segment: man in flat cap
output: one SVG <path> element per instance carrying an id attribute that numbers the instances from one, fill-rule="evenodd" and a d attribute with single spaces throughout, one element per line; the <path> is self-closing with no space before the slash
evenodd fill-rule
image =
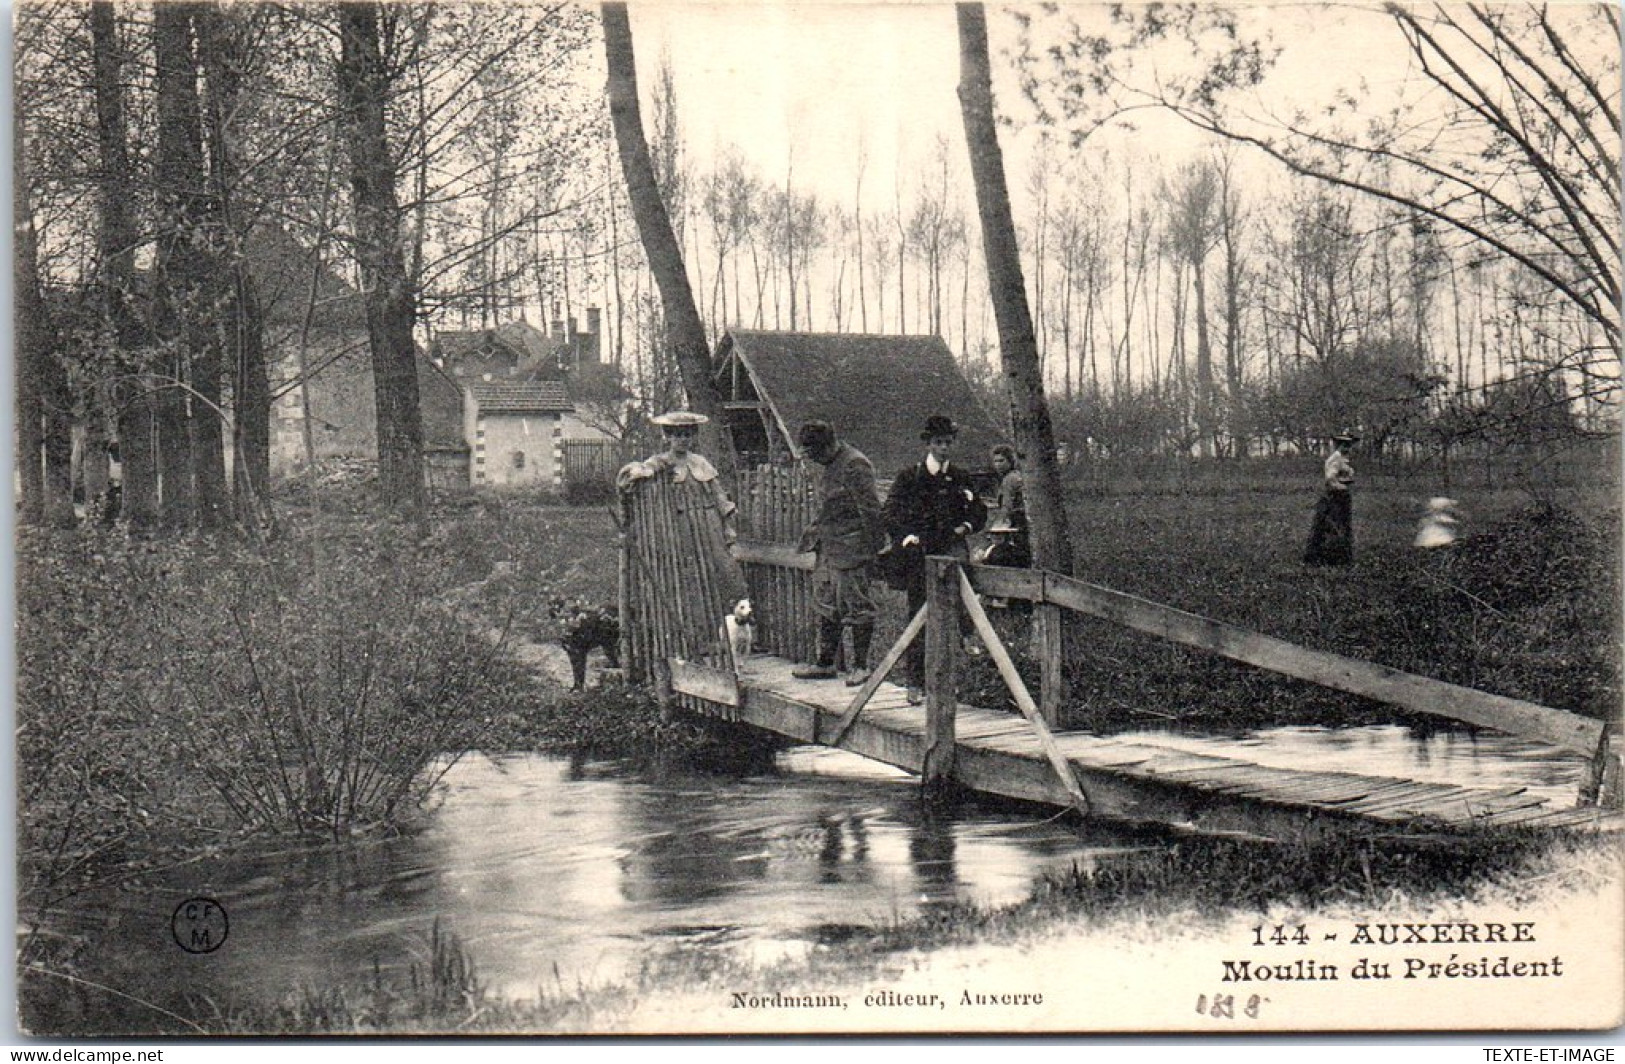
<path id="1" fill-rule="evenodd" d="M 838 437 L 829 422 L 811 419 L 800 427 L 797 440 L 804 454 L 823 468 L 818 513 L 802 534 L 799 546 L 803 552 L 816 551 L 818 560 L 814 578 L 814 607 L 818 620 L 817 661 L 793 670 L 795 677 L 813 679 L 835 678 L 836 662 L 844 630 L 851 629 L 852 651 L 846 682 L 848 686 L 860 686 L 868 677 L 868 662 L 877 609 L 871 586 L 873 561 L 884 543 L 880 501 L 872 464 L 866 456 Z"/>

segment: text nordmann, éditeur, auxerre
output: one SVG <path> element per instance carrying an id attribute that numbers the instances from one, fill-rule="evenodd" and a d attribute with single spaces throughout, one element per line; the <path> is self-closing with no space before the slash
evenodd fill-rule
<path id="1" fill-rule="evenodd" d="M 1012 992 L 962 989 L 957 997 L 933 992 L 909 992 L 884 989 L 869 992 L 860 999 L 864 1008 L 921 1008 L 942 1010 L 951 1007 L 1018 1007 L 1043 1005 L 1044 995 L 1039 992 Z M 846 1009 L 850 1004 L 845 996 L 834 994 L 805 994 L 781 992 L 754 994 L 747 992 L 730 992 L 729 1007 L 735 1009 Z"/>

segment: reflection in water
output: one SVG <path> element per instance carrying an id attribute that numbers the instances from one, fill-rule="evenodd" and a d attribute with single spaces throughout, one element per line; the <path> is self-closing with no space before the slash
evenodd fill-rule
<path id="1" fill-rule="evenodd" d="M 925 910 L 967 901 L 995 905 L 1021 900 L 1041 873 L 1147 845 L 1147 839 L 1091 824 L 1085 831 L 967 802 L 949 815 L 926 815 L 909 776 L 844 753 L 802 749 L 781 756 L 779 775 L 743 779 L 687 776 L 640 778 L 618 764 L 535 755 L 464 759 L 446 775 L 441 803 L 416 835 L 265 854 L 169 872 L 149 895 L 110 891 L 60 915 L 60 930 L 82 936 L 92 961 L 83 976 L 155 1002 L 278 1000 L 300 986 L 356 985 L 421 961 L 426 933 L 437 919 L 460 938 L 493 992 L 531 998 L 543 987 L 593 985 L 627 978 L 655 951 L 728 951 L 759 961 L 791 956 Z M 1580 763 L 1531 744 L 1442 732 L 1415 740 L 1403 728 L 1350 730 L 1286 729 L 1225 743 L 1259 763 L 1385 773 L 1479 785 L 1523 785 L 1572 798 Z M 178 957 L 165 929 L 175 903 L 198 894 L 220 899 L 231 914 L 231 941 L 212 955 Z M 1147 734 L 1145 740 L 1203 750 L 1208 740 Z"/>
<path id="2" fill-rule="evenodd" d="M 437 919 L 461 940 L 488 986 L 506 996 L 533 997 L 539 987 L 594 985 L 628 978 L 656 951 L 732 950 L 757 961 L 791 956 L 947 901 L 1006 903 L 1024 898 L 1035 877 L 1088 849 L 1116 844 L 1108 831 L 1085 841 L 1065 826 L 1023 823 L 995 810 L 966 806 L 957 817 L 920 820 L 912 779 L 858 759 L 791 753 L 780 775 L 744 779 L 684 776 L 640 779 L 620 765 L 536 755 L 464 759 L 447 774 L 441 801 L 423 830 L 413 835 L 237 859 L 169 874 L 156 899 L 115 892 L 62 918 L 91 943 L 94 963 L 84 976 L 153 1001 L 178 1001 L 197 993 L 219 1002 L 277 1000 L 300 987 L 366 983 L 376 970 L 404 981 L 409 964 L 423 965 L 426 933 Z M 198 894 L 219 898 L 231 916 L 228 947 L 178 967 L 166 937 L 151 932 L 180 899 Z"/>
<path id="3" fill-rule="evenodd" d="M 936 903 L 941 904 L 955 900 L 955 888 L 958 882 L 955 867 L 955 843 L 953 822 L 936 810 L 924 810 L 910 837 L 909 852 L 922 904 Z"/>

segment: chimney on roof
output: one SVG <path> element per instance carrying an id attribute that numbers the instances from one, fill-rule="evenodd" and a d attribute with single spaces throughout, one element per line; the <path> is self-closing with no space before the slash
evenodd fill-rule
<path id="1" fill-rule="evenodd" d="M 601 341 L 600 337 L 601 319 L 601 312 L 598 306 L 589 306 L 586 311 L 587 333 L 582 345 L 580 362 L 599 363 L 601 356 Z"/>

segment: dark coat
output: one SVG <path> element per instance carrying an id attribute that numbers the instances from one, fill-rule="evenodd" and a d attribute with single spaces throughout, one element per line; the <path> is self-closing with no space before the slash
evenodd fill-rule
<path id="1" fill-rule="evenodd" d="M 899 546 L 907 535 L 919 536 L 923 554 L 947 554 L 957 550 L 965 540 L 953 531 L 958 525 L 968 525 L 972 532 L 980 531 L 986 524 L 987 510 L 977 496 L 974 484 L 966 471 L 950 462 L 939 475 L 932 476 L 922 461 L 899 472 L 884 507 L 886 530 L 895 546 Z"/>
<path id="2" fill-rule="evenodd" d="M 872 464 L 861 452 L 843 442 L 838 447 L 835 457 L 822 471 L 820 509 L 802 537 L 802 549 L 818 551 L 821 561 L 839 569 L 856 568 L 870 563 L 884 545 L 884 530 L 881 520 L 881 505 Z"/>

